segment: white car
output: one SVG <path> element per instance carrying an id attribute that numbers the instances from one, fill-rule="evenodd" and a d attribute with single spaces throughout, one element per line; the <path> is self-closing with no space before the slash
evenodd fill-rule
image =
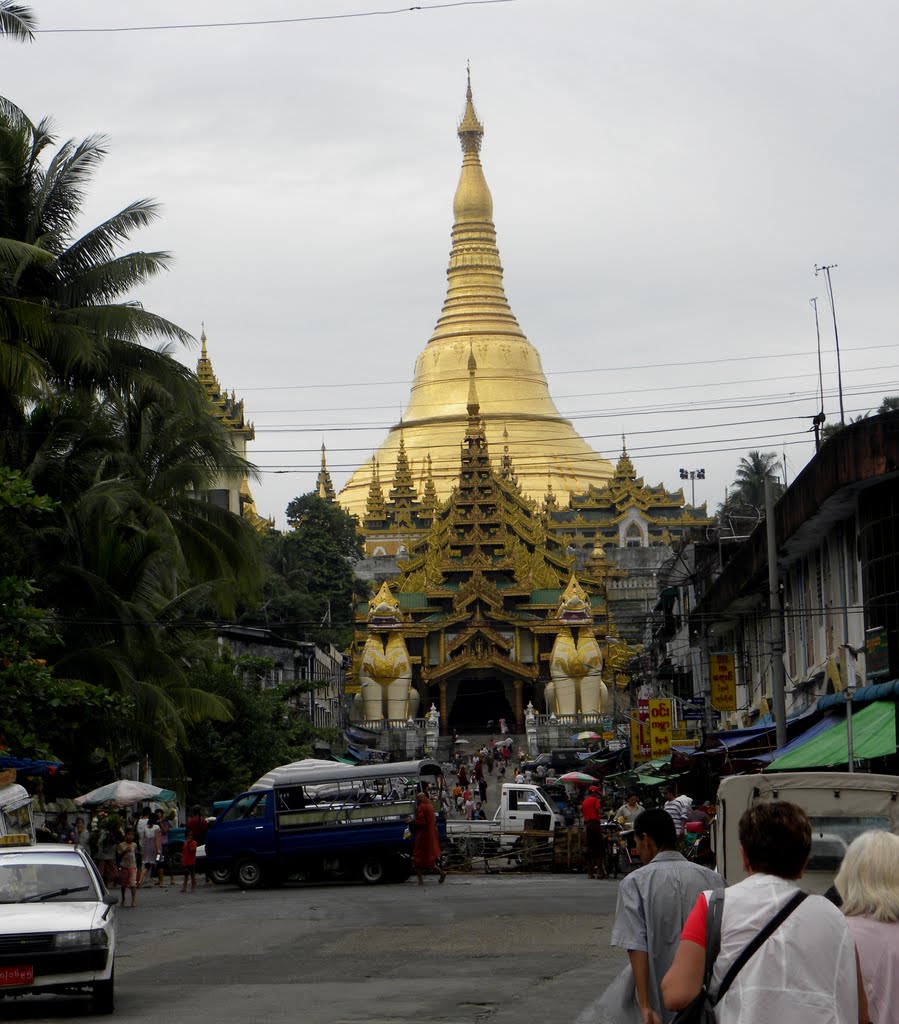
<path id="1" fill-rule="evenodd" d="M 26 836 L 7 836 L 0 839 L 0 973 L 0 998 L 36 993 L 92 994 L 95 1012 L 110 1013 L 114 1010 L 114 966 L 116 939 L 116 897 L 107 893 L 98 873 L 87 855 L 73 846 L 31 843 Z"/>

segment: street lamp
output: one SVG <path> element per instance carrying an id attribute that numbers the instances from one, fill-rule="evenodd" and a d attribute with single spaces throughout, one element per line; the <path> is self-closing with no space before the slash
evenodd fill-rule
<path id="1" fill-rule="evenodd" d="M 680 479 L 685 480 L 689 479 L 691 482 L 691 505 L 695 508 L 695 480 L 705 480 L 705 469 L 701 468 L 689 471 L 683 468 L 679 469 Z"/>

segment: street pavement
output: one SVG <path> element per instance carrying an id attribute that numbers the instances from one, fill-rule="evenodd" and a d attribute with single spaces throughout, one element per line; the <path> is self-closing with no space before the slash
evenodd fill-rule
<path id="1" fill-rule="evenodd" d="M 118 909 L 117 1021 L 169 1021 L 208 1024 L 300 1022 L 304 1024 L 521 1024 L 525 1022 L 588 1022 L 592 1002 L 627 961 L 625 955 L 608 945 L 618 883 L 571 875 L 451 874 L 443 886 L 432 875 L 421 888 L 412 880 L 402 885 L 290 884 L 278 889 L 243 892 L 233 887 L 202 886 L 185 896 L 177 888 L 141 890 L 136 909 Z M 91 1016 L 89 1000 L 41 999 L 0 1001 L 0 1020 L 52 1021 Z"/>

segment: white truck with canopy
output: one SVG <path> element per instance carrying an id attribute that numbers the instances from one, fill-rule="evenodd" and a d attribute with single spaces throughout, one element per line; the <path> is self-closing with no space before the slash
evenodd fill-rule
<path id="1" fill-rule="evenodd" d="M 812 827 L 812 843 L 809 863 L 800 885 L 809 892 L 822 893 L 829 888 L 851 841 L 862 832 L 880 829 L 899 835 L 899 776 L 825 771 L 821 772 L 787 772 L 729 777 L 722 780 L 718 793 L 718 810 L 713 825 L 712 837 L 717 869 L 731 885 L 746 877 L 740 854 L 738 827 L 742 813 L 757 802 L 788 801 L 802 807 L 810 819 Z"/>
<path id="2" fill-rule="evenodd" d="M 562 816 L 552 798 L 541 786 L 523 783 L 506 783 L 502 786 L 500 802 L 492 819 L 484 820 L 449 820 L 446 825 L 447 843 L 470 855 L 479 855 L 495 853 L 505 848 L 510 848 L 519 843 L 524 832 L 533 829 L 540 832 L 551 832 L 564 824 Z"/>

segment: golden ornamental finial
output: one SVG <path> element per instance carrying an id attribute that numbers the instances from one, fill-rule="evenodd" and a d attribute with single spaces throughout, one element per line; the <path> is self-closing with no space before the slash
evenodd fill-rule
<path id="1" fill-rule="evenodd" d="M 471 84 L 470 64 L 467 68 L 467 79 L 466 104 L 464 113 L 457 130 L 463 150 L 466 154 L 471 153 L 477 154 L 480 150 L 483 134 L 483 126 L 477 116 L 474 106 Z"/>
<path id="2" fill-rule="evenodd" d="M 470 344 L 470 351 L 467 365 L 469 374 L 469 389 L 467 405 L 467 410 L 470 420 L 479 416 L 479 402 L 477 394 L 475 377 L 477 366 L 473 351 L 473 345 Z"/>
<path id="3" fill-rule="evenodd" d="M 208 359 L 207 350 L 207 337 L 205 331 L 205 323 L 201 321 L 201 359 Z"/>
<path id="4" fill-rule="evenodd" d="M 626 441 L 626 437 L 624 433 L 622 433 L 622 454 L 627 455 Z"/>

